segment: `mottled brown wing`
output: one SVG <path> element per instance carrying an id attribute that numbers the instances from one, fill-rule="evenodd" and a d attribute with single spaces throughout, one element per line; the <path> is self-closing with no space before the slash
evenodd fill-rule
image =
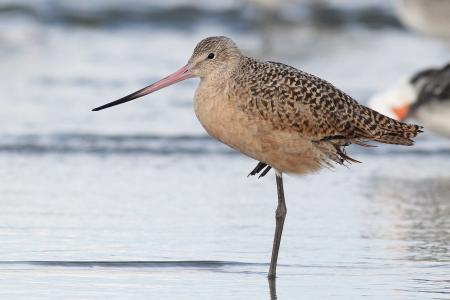
<path id="1" fill-rule="evenodd" d="M 416 136 L 420 128 L 415 125 L 408 125 L 389 118 L 359 104 L 349 96 L 336 88 L 330 83 L 317 77 L 280 63 L 267 62 L 262 63 L 248 74 L 254 80 L 246 81 L 253 83 L 249 87 L 251 98 L 244 109 L 249 113 L 258 114 L 263 118 L 272 122 L 273 126 L 278 129 L 297 131 L 301 136 L 316 141 L 336 137 L 350 141 L 364 139 L 374 140 L 387 143 L 404 144 L 412 144 L 411 138 Z"/>

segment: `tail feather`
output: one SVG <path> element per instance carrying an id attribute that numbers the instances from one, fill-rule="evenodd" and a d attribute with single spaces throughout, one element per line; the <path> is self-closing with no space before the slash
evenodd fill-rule
<path id="1" fill-rule="evenodd" d="M 364 110 L 364 115 L 368 117 L 368 120 L 372 120 L 374 126 L 362 126 L 358 128 L 361 131 L 361 135 L 370 140 L 388 144 L 406 145 L 409 146 L 414 144 L 414 138 L 420 133 L 422 132 L 423 127 L 418 125 L 405 123 L 392 119 L 366 107 L 362 106 Z"/>
<path id="2" fill-rule="evenodd" d="M 394 134 L 387 134 L 380 137 L 377 137 L 373 139 L 375 141 L 387 144 L 391 144 L 400 145 L 410 146 L 414 144 L 414 141 L 411 139 L 400 136 L 398 136 Z"/>
<path id="3" fill-rule="evenodd" d="M 341 132 L 337 135 L 326 136 L 317 141 L 313 141 L 316 148 L 321 154 L 317 159 L 318 163 L 326 167 L 332 167 L 331 161 L 341 165 L 355 163 L 361 162 L 349 156 L 345 151 L 345 147 L 351 144 L 354 144 L 365 147 L 376 147 L 366 143 L 373 141 L 389 144 L 402 145 L 410 146 L 414 144 L 414 138 L 421 132 L 423 127 L 418 125 L 405 123 L 392 119 L 366 107 L 360 105 L 355 108 L 351 121 L 343 122 L 339 124 L 334 124 L 335 128 L 343 124 Z"/>

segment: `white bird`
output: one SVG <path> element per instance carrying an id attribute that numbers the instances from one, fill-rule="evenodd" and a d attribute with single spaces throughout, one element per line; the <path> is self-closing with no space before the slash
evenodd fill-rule
<path id="1" fill-rule="evenodd" d="M 400 18 L 404 24 L 412 29 L 428 35 L 450 39 L 450 0 L 397 0 L 397 11 Z"/>
<path id="2" fill-rule="evenodd" d="M 401 82 L 384 92 L 376 95 L 370 99 L 368 106 L 373 109 L 387 116 L 401 121 L 410 118 L 415 119 L 428 130 L 443 136 L 450 138 L 450 63 L 441 68 L 431 68 L 420 71 L 412 76 L 406 81 Z"/>

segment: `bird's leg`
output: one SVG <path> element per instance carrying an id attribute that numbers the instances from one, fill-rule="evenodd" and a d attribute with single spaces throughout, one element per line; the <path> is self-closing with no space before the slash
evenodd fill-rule
<path id="1" fill-rule="evenodd" d="M 283 185 L 282 174 L 278 172 L 276 174 L 277 191 L 278 197 L 278 205 L 276 211 L 276 226 L 274 239 L 271 260 L 270 267 L 268 275 L 269 279 L 276 279 L 276 272 L 277 262 L 282 233 L 286 214 L 287 210 L 285 202 Z"/>
<path id="2" fill-rule="evenodd" d="M 255 168 L 249 173 L 247 177 L 249 176 L 253 176 L 259 173 L 264 169 L 264 170 L 260 175 L 258 178 L 265 176 L 272 167 L 267 165 L 266 163 L 260 162 L 259 162 Z"/>
<path id="3" fill-rule="evenodd" d="M 268 165 L 262 162 L 258 162 L 257 166 L 249 173 L 247 177 L 249 176 L 253 176 L 257 174 Z"/>
<path id="4" fill-rule="evenodd" d="M 262 173 L 258 176 L 258 179 L 265 176 L 270 170 L 272 167 L 270 166 L 266 166 L 266 167 Z"/>
<path id="5" fill-rule="evenodd" d="M 276 279 L 274 278 L 269 278 L 268 280 L 269 284 L 270 298 L 271 300 L 275 300 L 277 299 L 276 288 Z"/>

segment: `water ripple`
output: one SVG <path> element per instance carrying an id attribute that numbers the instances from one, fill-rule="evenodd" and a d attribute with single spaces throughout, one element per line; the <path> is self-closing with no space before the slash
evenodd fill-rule
<path id="1" fill-rule="evenodd" d="M 205 135 L 183 135 L 171 136 L 149 135 L 113 135 L 91 134 L 62 133 L 64 134 L 35 135 L 8 135 L 0 137 L 0 153 L 10 153 L 27 155 L 46 154 L 76 154 L 80 153 L 102 155 L 114 154 L 125 155 L 134 155 L 138 154 L 155 155 L 162 155 L 185 154 L 194 155 L 217 154 L 232 154 L 234 152 Z"/>
<path id="2" fill-rule="evenodd" d="M 249 262 L 227 261 L 201 260 L 188 260 L 184 261 L 0 261 L 0 265 L 29 265 L 49 267 L 85 267 L 89 268 L 93 267 L 116 268 L 170 268 L 174 267 L 214 268 L 219 268 L 227 266 L 267 266 L 267 263 L 253 263 Z"/>
<path id="3" fill-rule="evenodd" d="M 112 155 L 203 155 L 216 154 L 225 155 L 238 154 L 236 152 L 206 135 L 183 135 L 129 134 L 83 134 L 67 132 L 69 133 L 40 134 L 0 135 L 0 156 L 2 153 L 26 155 L 73 154 Z M 430 139 L 429 143 L 408 147 L 386 146 L 374 148 L 363 148 L 356 146 L 348 147 L 348 153 L 353 156 L 372 155 L 401 156 L 425 156 L 434 155 L 446 157 L 450 156 L 450 148 L 445 144 L 436 144 Z"/>

